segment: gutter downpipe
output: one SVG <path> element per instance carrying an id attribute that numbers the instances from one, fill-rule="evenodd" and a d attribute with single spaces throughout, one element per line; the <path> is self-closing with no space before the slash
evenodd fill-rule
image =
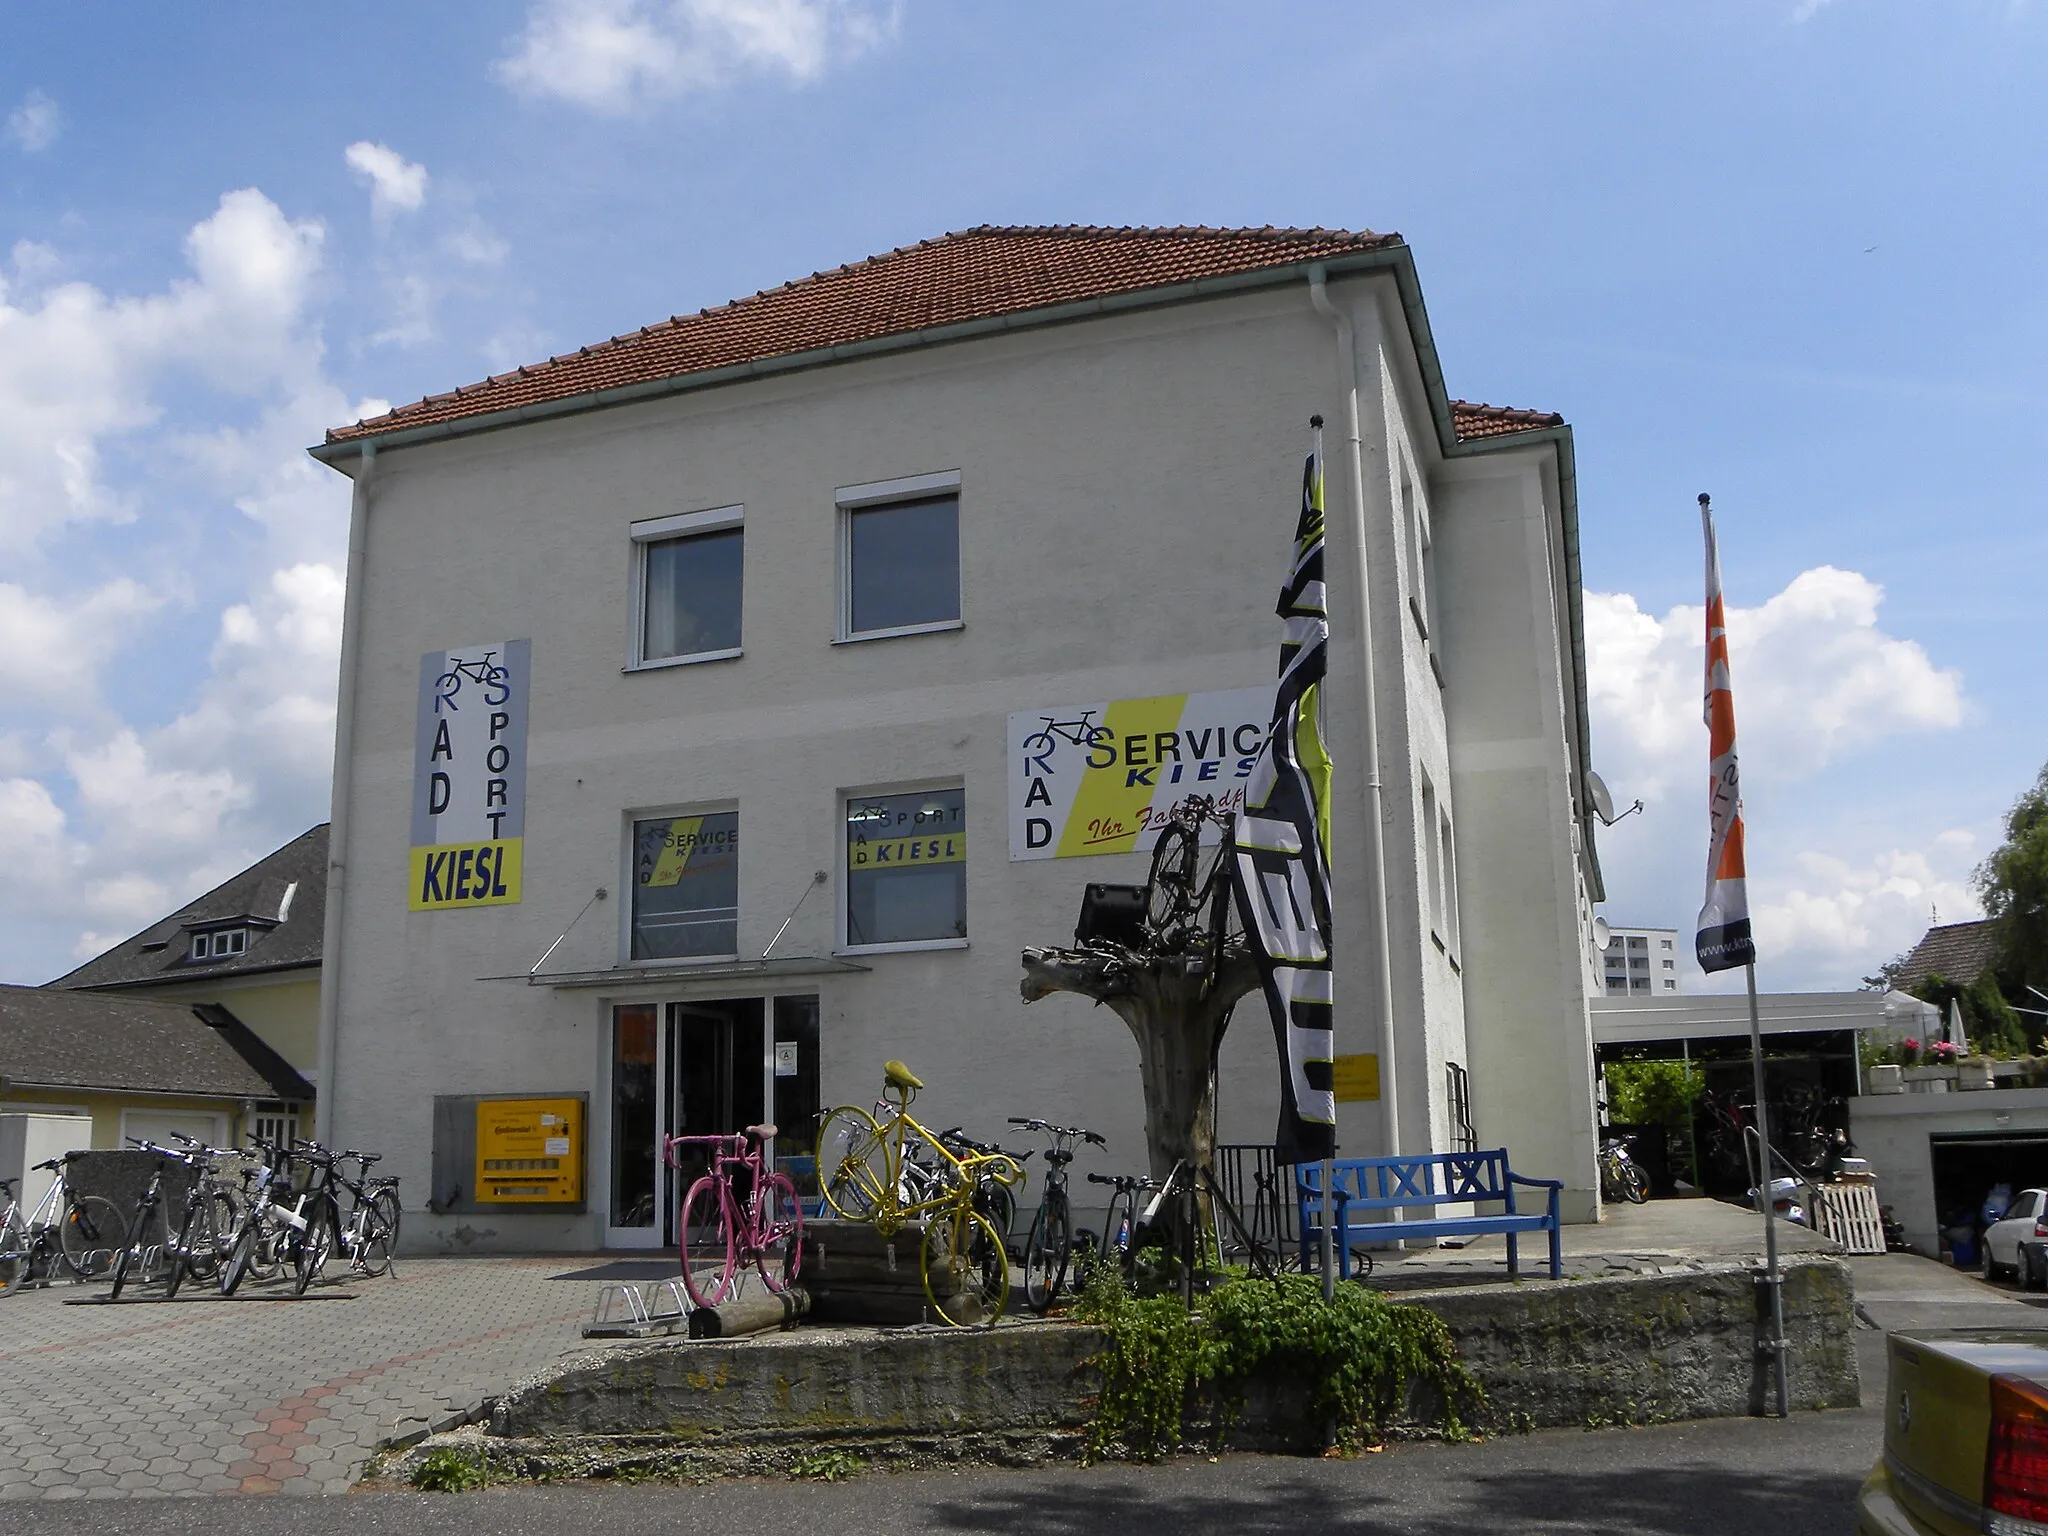
<path id="1" fill-rule="evenodd" d="M 370 486 L 378 449 L 376 440 L 364 442 L 353 483 L 335 733 L 335 753 L 329 828 L 329 851 L 323 928 L 315 1124 L 315 1140 L 333 1143 L 341 986 L 341 938 L 352 778 L 352 743 L 359 659 Z"/>
<path id="2" fill-rule="evenodd" d="M 1356 576 L 1362 670 L 1362 764 L 1367 790 L 1367 863 L 1374 910 L 1376 988 L 1375 1005 L 1386 1156 L 1400 1155 L 1399 1111 L 1383 818 L 1383 789 L 1380 769 L 1372 620 L 1366 535 L 1367 525 L 1363 447 L 1358 406 L 1358 361 L 1354 329 L 1350 317 L 1330 303 L 1326 291 L 1326 269 L 1319 263 L 1309 269 L 1310 301 L 1317 312 L 1333 323 L 1337 332 L 1341 386 L 1344 397 L 1353 533 L 1357 555 Z"/>

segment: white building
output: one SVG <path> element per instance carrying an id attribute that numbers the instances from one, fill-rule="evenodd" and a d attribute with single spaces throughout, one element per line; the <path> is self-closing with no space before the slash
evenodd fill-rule
<path id="1" fill-rule="evenodd" d="M 1683 992 L 1677 929 L 1610 927 L 1608 941 L 1602 953 L 1601 981 L 1606 997 L 1666 996 Z"/>
<path id="2" fill-rule="evenodd" d="M 1281 636 L 1276 616 L 1312 412 L 1328 418 L 1338 1029 L 1340 1117 L 1344 1153 L 1506 1144 L 1517 1171 L 1564 1179 L 1572 1220 L 1596 1213 L 1587 978 L 1599 877 L 1591 840 L 1573 445 L 1560 417 L 1456 403 L 1446 395 L 1408 248 L 1398 237 L 1316 231 L 1061 229 L 955 234 L 663 324 L 335 431 L 314 455 L 355 480 L 337 755 L 319 1099 L 324 1140 L 382 1149 L 406 1183 L 411 1241 L 519 1247 L 657 1244 L 675 1197 L 656 1156 L 660 1136 L 777 1119 L 780 1157 L 802 1157 L 819 1106 L 874 1098 L 885 1058 L 906 1059 L 929 1083 L 920 1116 L 993 1134 L 1010 1114 L 1072 1119 L 1109 1135 L 1108 1170 L 1144 1163 L 1135 1045 L 1111 1014 L 1069 996 L 1021 1006 L 1019 950 L 1069 936 L 1085 882 L 1144 880 L 1144 821 L 1185 788 L 1230 788 L 1259 739 Z M 1278 1098 L 1273 1036 L 1256 997 L 1243 1006 L 1221 1062 L 1221 1140 L 1269 1140 Z M 1392 1016 L 1376 1005 L 1381 932 L 1369 876 L 1364 590 L 1369 590 Z"/>

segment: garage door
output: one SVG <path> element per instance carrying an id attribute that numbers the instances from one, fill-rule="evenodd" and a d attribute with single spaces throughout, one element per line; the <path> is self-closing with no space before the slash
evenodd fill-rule
<path id="1" fill-rule="evenodd" d="M 124 1147 L 130 1139 L 141 1139 L 172 1147 L 178 1146 L 173 1133 L 181 1133 L 216 1147 L 225 1145 L 228 1132 L 228 1119 L 224 1113 L 133 1109 L 122 1111 L 121 1129 Z"/>

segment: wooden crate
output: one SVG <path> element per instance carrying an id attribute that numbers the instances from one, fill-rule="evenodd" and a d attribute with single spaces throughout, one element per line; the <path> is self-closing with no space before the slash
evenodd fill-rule
<path id="1" fill-rule="evenodd" d="M 1851 1254 L 1883 1254 L 1886 1250 L 1876 1190 L 1869 1182 L 1818 1185 L 1815 1190 L 1815 1226 L 1823 1235 L 1841 1243 Z"/>
<path id="2" fill-rule="evenodd" d="M 901 1325 L 945 1321 L 933 1309 L 924 1287 L 921 1263 L 924 1223 L 907 1223 L 886 1239 L 871 1225 L 834 1219 L 806 1220 L 801 1280 L 811 1299 L 811 1320 L 818 1322 L 851 1322 Z M 965 1292 L 946 1303 L 946 1313 L 965 1322 L 979 1318 L 979 1299 Z"/>

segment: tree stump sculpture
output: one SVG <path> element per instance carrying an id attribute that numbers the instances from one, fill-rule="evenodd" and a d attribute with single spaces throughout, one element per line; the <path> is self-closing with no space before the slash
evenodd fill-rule
<path id="1" fill-rule="evenodd" d="M 1260 985 L 1256 964 L 1240 938 L 1226 942 L 1212 968 L 1209 956 L 1151 952 L 1100 939 L 1069 948 L 1033 947 L 1023 951 L 1022 998 L 1027 1004 L 1058 992 L 1074 993 L 1109 1007 L 1127 1024 L 1139 1047 L 1150 1175 L 1163 1181 L 1182 1160 L 1202 1169 L 1210 1166 L 1214 1147 L 1215 1061 L 1234 1005 Z"/>

